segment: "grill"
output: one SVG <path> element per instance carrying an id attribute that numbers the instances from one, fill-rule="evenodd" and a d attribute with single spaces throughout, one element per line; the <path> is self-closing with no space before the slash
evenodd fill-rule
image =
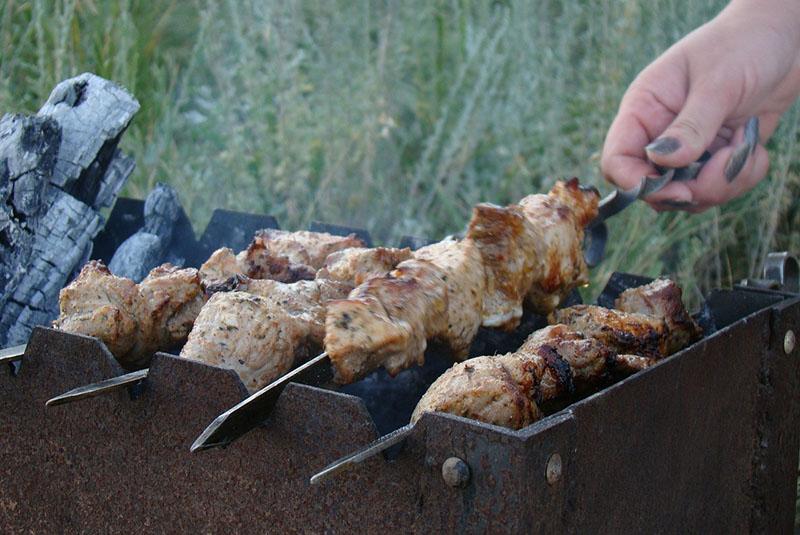
<path id="1" fill-rule="evenodd" d="M 310 486 L 309 477 L 330 463 L 406 423 L 419 396 L 451 362 L 431 349 L 422 368 L 408 370 L 391 380 L 382 371 L 337 391 L 290 383 L 266 423 L 225 449 L 189 454 L 189 445 L 213 418 L 248 394 L 234 372 L 158 353 L 145 380 L 132 387 L 78 403 L 45 409 L 45 400 L 70 389 L 125 373 L 98 340 L 37 327 L 22 359 L 0 377 L 1 428 L 0 469 L 0 523 L 9 531 L 209 531 L 372 531 L 380 529 L 421 532 L 623 531 L 790 531 L 793 524 L 798 448 L 798 355 L 792 331 L 800 326 L 800 299 L 793 281 L 762 280 L 710 294 L 699 316 L 707 334 L 703 340 L 647 370 L 574 403 L 518 432 L 449 415 L 425 414 L 404 443 L 318 485 Z M 215 247 L 245 248 L 255 229 L 278 226 L 274 218 L 219 210 L 198 241 L 187 220 L 180 226 L 185 257 L 197 266 Z M 141 219 L 141 202 L 121 198 L 95 244 L 95 256 L 106 261 Z M 507 335 L 482 330 L 472 349 L 473 355 L 515 349 L 530 331 L 543 325 L 544 319 L 529 315 L 517 331 Z M 626 288 L 647 281 L 640 277 L 615 273 L 599 300 L 602 305 Z M 355 230 L 316 223 L 314 229 L 349 233 Z M 419 238 L 405 238 L 406 243 L 420 244 Z"/>

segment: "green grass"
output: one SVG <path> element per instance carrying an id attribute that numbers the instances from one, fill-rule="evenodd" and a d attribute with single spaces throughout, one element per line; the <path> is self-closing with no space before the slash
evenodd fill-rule
<path id="1" fill-rule="evenodd" d="M 326 0 L 161 0 L 104 2 L 100 0 L 6 0 L 0 4 L 0 111 L 35 112 L 59 80 L 88 70 L 125 85 L 143 104 L 122 145 L 136 158 L 137 168 L 124 193 L 142 198 L 158 180 L 176 186 L 197 230 L 203 229 L 214 207 L 275 214 L 285 228 L 301 228 L 314 219 L 366 227 L 381 241 L 390 242 L 403 234 L 439 237 L 462 229 L 475 202 L 507 203 L 548 188 L 556 178 L 576 175 L 608 192 L 597 169 L 598 152 L 621 95 L 636 73 L 675 40 L 715 14 L 726 1 L 658 0 L 565 0 L 470 2 L 464 0 L 403 2 Z M 607 261 L 593 273 L 595 291 L 612 270 L 675 275 L 694 304 L 709 287 L 724 286 L 757 272 L 767 251 L 787 248 L 800 253 L 800 181 L 799 106 L 792 108 L 771 142 L 772 166 L 768 180 L 744 198 L 697 216 L 655 213 L 641 205 L 631 209 L 611 223 L 611 248 Z"/>
<path id="2" fill-rule="evenodd" d="M 423 2 L 333 1 L 177 1 L 131 2 L 8 0 L 0 9 L 0 110 L 34 112 L 58 80 L 88 70 L 122 83 L 140 99 L 143 108 L 123 140 L 123 147 L 137 158 L 137 168 L 124 193 L 141 197 L 159 180 L 175 186 L 199 231 L 216 207 L 275 214 L 285 228 L 300 228 L 314 219 L 366 227 L 381 241 L 390 242 L 404 233 L 436 237 L 461 230 L 476 202 L 506 203 L 548 188 L 556 178 L 575 175 L 608 191 L 597 170 L 598 152 L 623 90 L 638 71 L 673 41 L 714 14 L 725 2 L 591 0 L 468 2 L 460 0 Z M 677 276 L 695 303 L 703 291 L 756 273 L 766 251 L 800 245 L 798 108 L 793 109 L 771 144 L 773 164 L 769 181 L 745 198 L 702 215 L 656 214 L 639 205 L 612 223 L 612 245 L 608 260 L 594 272 L 595 289 L 613 269 Z"/>

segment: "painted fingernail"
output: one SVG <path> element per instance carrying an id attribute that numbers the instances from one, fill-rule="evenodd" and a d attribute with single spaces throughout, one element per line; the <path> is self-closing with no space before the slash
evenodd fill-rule
<path id="1" fill-rule="evenodd" d="M 681 145 L 679 139 L 672 137 L 663 137 L 657 139 L 645 147 L 645 151 L 661 155 L 667 155 L 672 153 L 679 149 Z"/>
<path id="2" fill-rule="evenodd" d="M 751 147 L 749 143 L 743 142 L 734 151 L 731 155 L 726 165 L 724 173 L 727 181 L 730 183 L 739 175 L 746 163 L 751 151 Z"/>
<path id="3" fill-rule="evenodd" d="M 692 201 L 679 200 L 671 199 L 666 199 L 658 202 L 659 206 L 670 209 L 680 209 L 693 208 L 699 206 L 699 203 Z"/>

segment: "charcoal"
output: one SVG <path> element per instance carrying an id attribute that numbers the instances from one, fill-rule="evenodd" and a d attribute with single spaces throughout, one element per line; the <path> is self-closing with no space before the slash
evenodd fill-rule
<path id="1" fill-rule="evenodd" d="M 59 83 L 36 116 L 9 114 L 0 118 L 0 346 L 24 343 L 34 326 L 49 323 L 58 314 L 58 293 L 91 254 L 92 240 L 104 224 L 99 209 L 111 205 L 133 168 L 133 161 L 117 148 L 118 141 L 139 106 L 135 99 L 119 86 L 89 73 Z"/>
<path id="2" fill-rule="evenodd" d="M 180 266 L 184 264 L 184 257 L 173 253 L 174 231 L 183 212 L 177 194 L 173 188 L 159 183 L 147 197 L 144 206 L 144 224 L 138 231 L 124 241 L 114 254 L 109 264 L 110 271 L 116 275 L 126 277 L 139 282 L 155 267 L 165 262 Z"/>

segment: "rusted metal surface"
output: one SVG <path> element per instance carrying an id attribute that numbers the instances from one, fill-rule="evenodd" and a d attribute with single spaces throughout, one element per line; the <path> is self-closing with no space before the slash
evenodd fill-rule
<path id="1" fill-rule="evenodd" d="M 100 343 L 88 338 L 37 328 L 17 376 L 0 376 L 0 477 L 0 522 L 8 531 L 129 530 L 263 531 L 264 526 L 284 530 L 329 531 L 395 529 L 420 532 L 599 531 L 788 531 L 791 526 L 798 441 L 798 355 L 783 352 L 785 331 L 800 322 L 800 304 L 790 299 L 749 317 L 647 371 L 611 387 L 517 433 L 448 415 L 425 414 L 392 462 L 379 456 L 336 478 L 311 487 L 307 478 L 327 463 L 377 438 L 377 430 L 361 398 L 293 383 L 286 388 L 270 421 L 228 448 L 194 455 L 187 451 L 192 440 L 211 418 L 247 395 L 235 373 L 161 354 L 157 355 L 136 399 L 124 391 L 48 410 L 43 403 L 58 392 L 123 373 Z M 449 486 L 442 476 L 442 463 L 455 456 L 468 465 L 470 476 L 464 487 Z M 561 458 L 560 477 L 547 476 L 555 454 Z"/>

